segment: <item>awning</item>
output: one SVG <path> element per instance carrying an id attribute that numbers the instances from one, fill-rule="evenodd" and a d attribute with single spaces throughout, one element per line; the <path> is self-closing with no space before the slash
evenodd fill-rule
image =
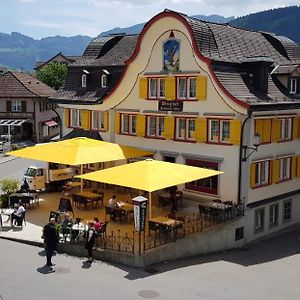
<path id="1" fill-rule="evenodd" d="M 28 120 L 12 119 L 1 119 L 0 122 L 0 126 L 20 126 L 25 122 Z"/>
<path id="2" fill-rule="evenodd" d="M 48 121 L 43 121 L 42 123 L 49 127 L 57 126 L 58 125 L 57 122 L 56 122 L 53 120 L 46 120 Z"/>

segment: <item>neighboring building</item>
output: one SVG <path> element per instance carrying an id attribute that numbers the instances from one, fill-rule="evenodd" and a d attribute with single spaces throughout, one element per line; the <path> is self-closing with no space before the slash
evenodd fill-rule
<path id="1" fill-rule="evenodd" d="M 67 64 L 73 63 L 81 57 L 79 56 L 65 56 L 60 52 L 54 56 L 47 61 L 45 62 L 36 62 L 36 65 L 34 69 L 37 71 L 39 70 L 50 63 L 55 62 L 62 64 L 64 64 L 69 65 Z"/>
<path id="2" fill-rule="evenodd" d="M 239 228 L 233 228 L 232 241 L 234 246 L 234 230 L 247 242 L 300 221 L 300 75 L 299 71 L 300 49 L 292 40 L 266 33 L 238 29 L 228 25 L 205 22 L 176 12 L 164 11 L 153 18 L 146 24 L 140 36 L 115 36 L 94 40 L 87 48 L 82 59 L 69 66 L 66 84 L 51 100 L 64 108 L 64 135 L 74 128 L 82 128 L 98 131 L 104 140 L 154 151 L 157 159 L 224 171 L 223 175 L 189 183 L 183 186 L 184 197 L 201 201 L 209 199 L 219 199 L 245 205 L 244 225 Z M 250 155 L 256 133 L 260 135 L 260 146 Z"/>
<path id="3" fill-rule="evenodd" d="M 31 140 L 37 142 L 49 141 L 53 137 L 58 135 L 60 131 L 58 125 L 59 121 L 59 117 L 53 110 L 49 109 L 48 101 L 48 97 L 54 94 L 56 91 L 27 73 L 11 72 L 9 71 L 0 77 L 0 134 L 3 138 L 10 135 L 12 141 Z"/>

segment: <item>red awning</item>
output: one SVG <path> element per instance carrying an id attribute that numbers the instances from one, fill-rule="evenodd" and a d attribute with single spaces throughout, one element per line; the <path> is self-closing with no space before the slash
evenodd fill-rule
<path id="1" fill-rule="evenodd" d="M 53 120 L 49 120 L 42 122 L 49 127 L 57 126 L 58 125 L 57 122 L 56 122 Z"/>

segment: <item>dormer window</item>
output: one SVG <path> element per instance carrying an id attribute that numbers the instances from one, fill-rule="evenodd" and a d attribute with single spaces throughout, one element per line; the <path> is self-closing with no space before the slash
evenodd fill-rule
<path id="1" fill-rule="evenodd" d="M 82 87 L 86 87 L 87 81 L 87 77 L 84 73 L 81 77 L 82 83 Z"/>
<path id="2" fill-rule="evenodd" d="M 107 88 L 107 75 L 105 74 L 104 73 L 101 77 L 101 87 L 103 88 Z"/>
<path id="3" fill-rule="evenodd" d="M 290 91 L 289 89 L 290 94 L 296 94 L 297 92 L 297 79 L 295 78 L 291 78 L 290 81 Z"/>

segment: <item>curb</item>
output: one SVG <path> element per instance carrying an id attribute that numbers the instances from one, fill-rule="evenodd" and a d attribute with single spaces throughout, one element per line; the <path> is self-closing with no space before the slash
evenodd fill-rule
<path id="1" fill-rule="evenodd" d="M 44 243 L 42 242 L 26 240 L 16 238 L 0 236 L 0 239 L 7 240 L 11 241 L 25 244 L 35 246 L 42 248 L 44 247 Z"/>
<path id="2" fill-rule="evenodd" d="M 18 159 L 18 157 L 12 157 L 12 158 L 2 161 L 0 161 L 0 164 L 3 164 L 13 160 Z"/>

